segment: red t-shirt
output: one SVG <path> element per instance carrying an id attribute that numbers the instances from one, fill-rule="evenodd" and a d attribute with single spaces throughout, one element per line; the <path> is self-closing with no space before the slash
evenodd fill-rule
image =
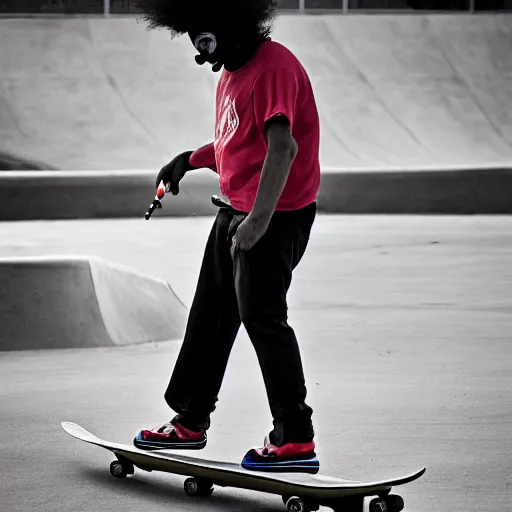
<path id="1" fill-rule="evenodd" d="M 235 72 L 223 71 L 218 84 L 216 98 L 215 160 L 220 180 L 220 188 L 223 195 L 228 198 L 235 209 L 246 212 L 252 209 L 257 192 L 261 173 L 267 152 L 267 145 L 264 135 L 264 124 L 272 117 L 279 114 L 286 116 L 290 122 L 291 132 L 298 145 L 298 152 L 276 210 L 285 211 L 300 209 L 315 201 L 318 193 L 320 182 L 319 143 L 319 118 L 312 88 L 306 71 L 292 52 L 279 43 L 270 40 L 262 44 L 254 58 L 245 66 Z"/>

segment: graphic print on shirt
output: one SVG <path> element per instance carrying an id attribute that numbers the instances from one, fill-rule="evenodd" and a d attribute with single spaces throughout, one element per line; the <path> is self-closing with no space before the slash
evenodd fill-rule
<path id="1" fill-rule="evenodd" d="M 229 94 L 223 102 L 216 129 L 216 137 L 214 146 L 216 151 L 221 151 L 232 138 L 240 124 L 239 117 L 236 108 L 236 102 Z"/>

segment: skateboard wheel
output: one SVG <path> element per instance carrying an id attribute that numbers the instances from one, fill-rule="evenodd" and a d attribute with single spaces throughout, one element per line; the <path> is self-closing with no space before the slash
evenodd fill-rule
<path id="1" fill-rule="evenodd" d="M 378 498 L 374 498 L 376 499 L 371 500 L 369 506 L 369 508 L 370 512 L 388 512 L 388 509 L 387 504 L 385 500 Z"/>
<path id="2" fill-rule="evenodd" d="M 128 474 L 128 473 L 121 463 L 118 461 L 112 461 L 110 465 L 110 472 L 114 477 L 119 478 L 125 478 Z"/>
<path id="3" fill-rule="evenodd" d="M 306 512 L 305 504 L 304 503 L 300 498 L 296 497 L 290 497 L 286 503 L 287 511 L 290 512 Z"/>
<path id="4" fill-rule="evenodd" d="M 390 494 L 384 498 L 376 498 L 371 501 L 369 505 L 370 512 L 401 512 L 404 508 L 404 501 L 402 497 L 398 495 L 394 495 Z"/>
<path id="5" fill-rule="evenodd" d="M 401 512 L 404 508 L 404 501 L 402 497 L 398 495 L 389 494 L 385 499 L 388 509 L 389 512 Z"/>
<path id="6" fill-rule="evenodd" d="M 206 481 L 202 481 L 195 478 L 187 478 L 184 483 L 184 489 L 187 495 L 192 496 L 210 497 L 214 490 L 214 489 L 210 482 Z"/>
<path id="7" fill-rule="evenodd" d="M 198 481 L 193 478 L 189 478 L 185 480 L 184 485 L 184 489 L 187 495 L 192 496 L 197 495 L 199 489 L 199 485 Z"/>

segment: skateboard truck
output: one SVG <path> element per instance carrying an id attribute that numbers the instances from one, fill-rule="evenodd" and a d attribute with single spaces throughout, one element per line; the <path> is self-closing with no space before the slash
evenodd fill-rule
<path id="1" fill-rule="evenodd" d="M 162 205 L 161 201 L 164 197 L 167 191 L 167 190 L 162 180 L 157 188 L 156 194 L 148 210 L 145 215 L 145 220 L 149 220 L 156 208 L 161 209 Z"/>

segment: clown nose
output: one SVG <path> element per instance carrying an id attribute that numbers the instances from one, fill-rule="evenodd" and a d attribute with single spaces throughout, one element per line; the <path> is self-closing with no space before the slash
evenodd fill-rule
<path id="1" fill-rule="evenodd" d="M 202 65 L 206 63 L 207 59 L 202 55 L 196 55 L 195 58 L 196 63 L 200 65 Z"/>

